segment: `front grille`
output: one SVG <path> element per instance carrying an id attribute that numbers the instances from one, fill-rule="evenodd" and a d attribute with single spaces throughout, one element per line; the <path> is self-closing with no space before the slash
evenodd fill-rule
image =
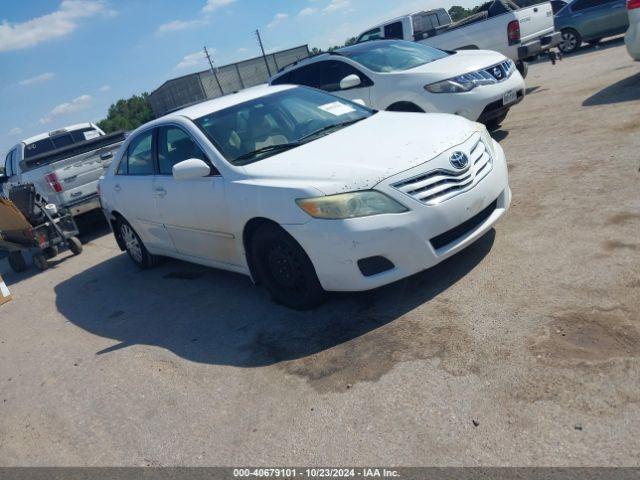
<path id="1" fill-rule="evenodd" d="M 503 81 L 509 78 L 515 70 L 515 64 L 510 60 L 505 60 L 505 61 L 483 70 L 497 80 L 499 82 Z"/>
<path id="2" fill-rule="evenodd" d="M 494 200 L 490 205 L 468 220 L 454 228 L 447 231 L 442 234 L 435 237 L 430 240 L 431 245 L 437 250 L 458 240 L 472 231 L 484 222 L 497 208 L 497 200 Z"/>
<path id="3" fill-rule="evenodd" d="M 493 164 L 492 156 L 481 139 L 477 140 L 469 154 L 469 166 L 462 170 L 437 169 L 401 182 L 392 185 L 393 187 L 427 205 L 436 205 L 472 188 L 488 175 L 492 168 Z"/>

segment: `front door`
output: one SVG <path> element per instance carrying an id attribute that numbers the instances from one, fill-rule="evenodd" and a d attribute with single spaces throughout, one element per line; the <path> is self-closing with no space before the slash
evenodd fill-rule
<path id="1" fill-rule="evenodd" d="M 234 236 L 229 232 L 225 196 L 225 185 L 222 177 L 212 167 L 213 175 L 206 177 L 188 180 L 175 180 L 172 175 L 172 166 L 187 159 L 198 158 L 212 165 L 201 149 L 188 133 L 178 126 L 163 126 L 158 129 L 158 164 L 159 174 L 156 178 L 154 188 L 157 205 L 161 220 L 169 233 L 178 252 L 184 255 L 201 258 L 221 263 L 229 263 L 231 259 L 236 257 Z"/>

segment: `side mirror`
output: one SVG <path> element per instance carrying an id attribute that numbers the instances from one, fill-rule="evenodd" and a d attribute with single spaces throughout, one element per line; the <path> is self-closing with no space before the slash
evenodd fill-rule
<path id="1" fill-rule="evenodd" d="M 185 160 L 174 165 L 172 169 L 173 178 L 177 180 L 187 180 L 205 177 L 211 174 L 211 168 L 202 160 L 193 158 L 191 159 Z"/>
<path id="2" fill-rule="evenodd" d="M 360 86 L 362 84 L 362 80 L 361 79 L 358 75 L 354 74 L 350 74 L 341 80 L 340 85 L 341 90 L 345 90 Z"/>

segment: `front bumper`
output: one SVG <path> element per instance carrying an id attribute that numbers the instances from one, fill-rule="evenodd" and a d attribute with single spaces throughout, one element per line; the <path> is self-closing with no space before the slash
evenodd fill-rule
<path id="1" fill-rule="evenodd" d="M 561 42 L 561 32 L 554 32 L 550 34 L 522 45 L 518 47 L 518 58 L 521 60 L 529 58 L 539 54 L 556 46 Z"/>
<path id="2" fill-rule="evenodd" d="M 507 109 L 519 102 L 524 97 L 525 89 L 525 82 L 520 73 L 516 71 L 508 79 L 496 84 L 479 86 L 468 92 L 461 93 L 431 94 L 429 99 L 434 103 L 430 109 L 428 106 L 426 111 L 434 111 L 447 112 L 462 116 L 470 120 L 482 122 L 480 118 L 487 111 L 487 107 L 492 106 L 492 111 L 498 103 L 502 108 L 503 104 L 503 97 L 507 92 L 515 90 L 518 94 L 518 98 L 516 102 L 506 105 Z"/>
<path id="3" fill-rule="evenodd" d="M 437 205 L 425 205 L 390 186 L 398 180 L 397 176 L 382 182 L 376 188 L 408 206 L 411 210 L 401 214 L 382 215 L 338 221 L 314 219 L 302 225 L 284 225 L 285 229 L 300 243 L 311 259 L 321 284 L 327 291 L 356 291 L 372 289 L 401 279 L 434 266 L 470 245 L 489 231 L 508 209 L 511 199 L 504 153 L 498 144 L 494 142 L 493 167 L 489 174 L 472 188 Z M 381 257 L 393 264 L 391 268 L 376 274 L 366 276 L 359 261 Z M 418 173 L 444 167 L 444 159 L 448 163 L 451 152 L 446 152 L 433 160 L 400 175 L 406 178 Z"/>

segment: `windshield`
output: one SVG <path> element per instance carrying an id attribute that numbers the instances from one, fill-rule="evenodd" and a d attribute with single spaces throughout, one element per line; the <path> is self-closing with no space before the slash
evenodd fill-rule
<path id="1" fill-rule="evenodd" d="M 374 111 L 351 102 L 319 91 L 302 87 L 297 87 L 245 102 L 194 120 L 196 124 L 207 136 L 228 161 L 237 165 L 251 163 L 311 141 L 338 130 L 372 115 Z"/>
<path id="2" fill-rule="evenodd" d="M 365 43 L 339 50 L 339 53 L 359 63 L 365 67 L 375 72 L 385 73 L 408 70 L 446 57 L 451 54 L 425 45 L 411 42 L 399 41 L 382 41 L 378 42 Z"/>

